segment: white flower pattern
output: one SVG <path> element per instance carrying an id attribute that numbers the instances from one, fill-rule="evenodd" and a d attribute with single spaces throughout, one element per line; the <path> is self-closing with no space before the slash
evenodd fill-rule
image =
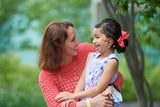
<path id="1" fill-rule="evenodd" d="M 107 57 L 103 59 L 98 59 L 98 56 L 101 54 L 97 52 L 93 52 L 95 53 L 91 54 L 91 56 L 87 64 L 86 73 L 85 88 L 85 90 L 87 90 L 97 85 L 98 81 L 100 78 L 104 70 L 104 66 L 107 64 L 110 59 L 115 58 L 118 60 L 117 56 L 115 54 L 111 54 Z M 117 95 L 113 95 L 113 98 L 114 96 L 116 102 L 120 103 L 122 102 L 122 98 L 121 93 L 116 90 L 115 91 L 113 94 L 116 93 L 114 94 L 118 93 L 118 97 L 117 99 Z M 110 84 L 114 82 L 117 79 L 118 75 L 118 70 L 114 75 L 110 82 Z"/>

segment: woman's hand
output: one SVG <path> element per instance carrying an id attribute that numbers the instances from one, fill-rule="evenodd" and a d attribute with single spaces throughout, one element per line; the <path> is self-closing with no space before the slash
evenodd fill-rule
<path id="1" fill-rule="evenodd" d="M 54 98 L 61 102 L 64 101 L 72 99 L 74 99 L 74 94 L 69 92 L 62 92 L 60 93 Z"/>

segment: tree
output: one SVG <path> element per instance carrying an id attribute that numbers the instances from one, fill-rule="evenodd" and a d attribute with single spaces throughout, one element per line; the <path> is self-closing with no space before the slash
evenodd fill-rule
<path id="1" fill-rule="evenodd" d="M 5 52 L 9 50 L 10 47 L 12 47 L 11 39 L 12 35 L 12 33 L 11 35 L 12 31 L 16 30 L 14 25 L 11 23 L 14 16 L 19 10 L 18 6 L 24 1 L 18 0 L 1 0 L 0 3 L 0 20 L 1 18 L 0 23 L 0 41 L 1 39 L 0 46 L 0 54 Z"/>
<path id="2" fill-rule="evenodd" d="M 80 38 L 82 42 L 83 41 L 86 40 L 86 35 L 89 34 L 90 28 L 88 25 L 90 24 L 89 15 L 89 9 L 90 0 L 83 1 L 79 1 L 71 0 L 65 1 L 67 0 L 61 0 L 60 2 L 56 0 L 51 0 L 47 1 L 43 0 L 1 0 L 0 3 L 0 19 L 1 17 L 0 24 L 0 41 L 1 39 L 0 46 L 0 53 L 8 52 L 11 48 L 11 46 L 13 50 L 14 44 L 15 42 L 12 41 L 16 34 L 19 37 L 25 33 L 28 29 L 31 29 L 38 33 L 39 36 L 42 36 L 45 28 L 48 23 L 52 21 L 58 20 L 69 21 L 73 22 L 78 32 L 82 38 Z M 19 47 L 26 48 L 31 48 L 29 40 L 25 40 Z M 88 26 L 88 28 L 84 29 L 84 26 Z M 87 38 L 89 38 L 88 35 Z"/>
<path id="3" fill-rule="evenodd" d="M 110 17 L 112 17 L 119 21 L 124 29 L 128 32 L 129 32 L 130 36 L 129 45 L 125 54 L 125 56 L 128 66 L 130 70 L 131 76 L 132 76 L 136 91 L 138 100 L 140 105 L 140 107 L 153 107 L 153 103 L 151 91 L 149 84 L 147 80 L 144 75 L 144 65 L 145 63 L 144 58 L 144 54 L 140 44 L 136 37 L 135 24 L 135 17 L 136 15 L 135 6 L 142 7 L 143 5 L 143 7 L 140 12 L 137 13 L 140 14 L 146 18 L 146 20 L 150 18 L 155 18 L 155 16 L 158 16 L 157 8 L 160 7 L 160 1 L 156 0 L 152 1 L 148 0 L 140 0 L 142 1 L 134 0 L 114 0 L 114 2 L 111 0 L 103 0 L 103 3 L 105 7 L 106 11 Z"/>

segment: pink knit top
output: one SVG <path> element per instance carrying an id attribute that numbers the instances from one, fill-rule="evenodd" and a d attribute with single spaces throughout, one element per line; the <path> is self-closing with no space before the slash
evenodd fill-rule
<path id="1" fill-rule="evenodd" d="M 88 53 L 95 50 L 94 49 L 93 46 L 87 43 L 83 43 L 78 46 L 78 55 L 73 58 L 72 62 L 67 65 L 60 67 L 62 68 L 58 71 L 51 71 L 53 72 L 42 70 L 40 73 L 39 77 L 39 81 L 40 87 L 44 96 L 45 99 L 48 106 L 49 107 L 60 107 L 60 102 L 58 102 L 54 99 L 56 95 L 60 92 L 65 91 L 74 92 L 74 90 L 82 72 L 87 58 Z M 70 103 L 69 107 L 76 107 L 76 103 L 75 102 L 71 102 L 73 103 Z"/>
<path id="2" fill-rule="evenodd" d="M 72 62 L 67 65 L 60 67 L 62 68 L 58 71 L 52 71 L 41 70 L 41 71 L 39 75 L 39 84 L 43 94 L 45 100 L 48 106 L 49 107 L 60 107 L 61 102 L 57 102 L 59 101 L 55 100 L 55 97 L 58 93 L 63 91 L 74 92 L 74 90 L 82 72 L 87 58 L 88 53 L 94 51 L 94 47 L 88 43 L 81 43 L 78 47 L 78 55 L 73 58 Z M 69 107 L 76 107 L 76 101 L 75 103 L 74 101 L 69 104 Z M 122 84 L 121 82 L 120 84 Z"/>

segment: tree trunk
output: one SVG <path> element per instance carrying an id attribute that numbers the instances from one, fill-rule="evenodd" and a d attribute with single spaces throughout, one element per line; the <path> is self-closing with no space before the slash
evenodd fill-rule
<path id="1" fill-rule="evenodd" d="M 126 31 L 130 34 L 129 45 L 125 54 L 125 56 L 133 81 L 135 88 L 137 98 L 140 107 L 153 107 L 153 104 L 151 92 L 149 85 L 145 77 L 144 76 L 144 55 L 142 50 L 141 47 L 136 39 L 134 25 L 134 2 L 136 1 L 132 0 L 131 5 L 131 12 L 128 13 L 124 16 L 120 15 L 116 15 L 116 7 L 111 0 L 103 0 L 103 3 L 105 7 L 107 14 L 111 17 L 119 21 L 122 27 Z M 149 100 L 149 105 L 147 105 L 147 99 Z M 147 91 L 145 94 L 145 89 L 146 87 L 146 91 Z M 147 94 L 148 92 L 148 96 L 145 95 Z"/>

